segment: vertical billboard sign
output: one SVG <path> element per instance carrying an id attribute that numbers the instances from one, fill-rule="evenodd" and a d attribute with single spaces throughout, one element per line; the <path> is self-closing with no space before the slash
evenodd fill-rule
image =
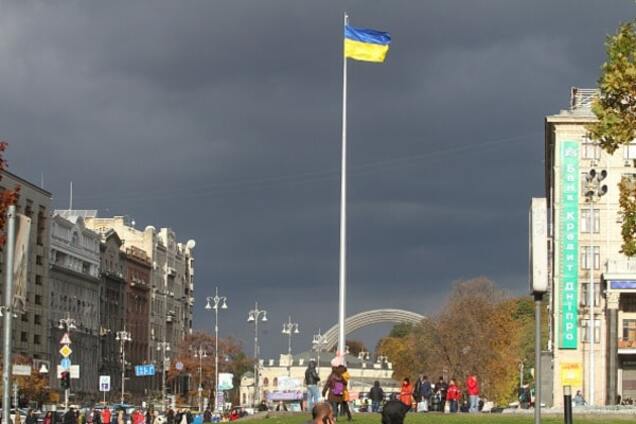
<path id="1" fill-rule="evenodd" d="M 559 213 L 559 236 L 560 240 L 559 251 L 560 266 L 559 271 L 560 276 L 559 287 L 560 311 L 561 315 L 560 322 L 560 349 L 576 349 L 578 340 L 578 249 L 578 224 L 580 177 L 579 172 L 579 142 L 568 140 L 561 143 L 560 156 L 560 193 L 561 207 Z"/>
<path id="2" fill-rule="evenodd" d="M 548 230 L 547 219 L 547 205 L 546 198 L 532 198 L 530 213 L 530 293 L 545 293 L 548 289 L 548 249 L 547 234 Z"/>

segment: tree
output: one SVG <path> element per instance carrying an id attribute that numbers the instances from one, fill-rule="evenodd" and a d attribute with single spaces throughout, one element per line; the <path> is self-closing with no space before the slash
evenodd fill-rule
<path id="1" fill-rule="evenodd" d="M 175 360 L 183 363 L 183 369 L 179 371 L 172 365 L 167 374 L 167 384 L 173 384 L 181 376 L 190 375 L 190 383 L 187 395 L 192 399 L 198 395 L 199 373 L 199 364 L 201 368 L 201 385 L 204 393 L 213 398 L 215 380 L 215 337 L 202 332 L 195 332 L 190 335 L 186 336 L 179 346 Z M 253 361 L 245 355 L 239 342 L 229 336 L 228 338 L 219 338 L 219 372 L 228 372 L 234 374 L 234 385 L 236 389 L 240 383 L 240 376 L 253 366 Z M 199 357 L 199 351 L 204 354 Z"/>
<path id="2" fill-rule="evenodd" d="M 504 404 L 516 398 L 516 389 L 519 383 L 518 366 L 528 356 L 527 345 L 527 332 L 533 335 L 532 302 L 525 298 L 513 298 L 497 288 L 493 282 L 485 278 L 477 278 L 472 280 L 457 282 L 440 312 L 411 327 L 407 333 L 403 328 L 382 339 L 378 346 L 378 353 L 388 356 L 393 365 L 395 378 L 415 377 L 423 372 L 434 378 L 438 376 L 455 377 L 458 383 L 462 386 L 467 375 L 473 371 L 481 381 L 482 394 L 490 400 Z"/>
<path id="3" fill-rule="evenodd" d="M 5 245 L 6 239 L 5 227 L 6 221 L 6 215 L 9 205 L 16 204 L 20 188 L 18 185 L 12 190 L 5 190 L 0 193 L 0 248 Z M 9 166 L 4 158 L 4 153 L 9 143 L 0 140 L 0 181 L 2 177 L 1 171 L 4 171 Z"/>
<path id="4" fill-rule="evenodd" d="M 628 144 L 636 139 L 636 20 L 619 26 L 617 33 L 608 37 L 606 43 L 607 61 L 603 64 L 598 84 L 600 95 L 593 103 L 592 109 L 597 118 L 596 122 L 587 126 L 591 138 L 599 140 L 601 147 L 612 155 L 622 145 Z M 623 238 L 622 253 L 628 256 L 636 256 L 636 182 L 628 178 L 623 178 L 619 185 L 620 195 L 620 207 L 623 218 L 622 234 Z"/>
<path id="5" fill-rule="evenodd" d="M 20 394 L 20 398 L 29 401 L 35 401 L 40 404 L 49 402 L 55 399 L 51 398 L 52 393 L 48 385 L 48 376 L 45 374 L 41 374 L 37 368 L 33 367 L 33 363 L 32 359 L 22 355 L 13 355 L 13 364 L 22 365 L 30 365 L 32 369 L 30 376 L 18 376 L 14 377 L 14 381 L 18 386 Z M 2 365 L 0 362 L 0 373 L 2 370 Z M 2 387 L 2 383 L 0 381 L 0 388 Z"/>

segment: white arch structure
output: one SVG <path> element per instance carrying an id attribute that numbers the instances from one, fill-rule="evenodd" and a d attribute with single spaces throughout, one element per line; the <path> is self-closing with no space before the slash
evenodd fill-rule
<path id="1" fill-rule="evenodd" d="M 367 326 L 382 323 L 405 323 L 418 324 L 427 317 L 413 312 L 396 309 L 379 309 L 359 313 L 350 317 L 345 320 L 345 335 Z M 339 326 L 337 323 L 322 335 L 320 343 L 323 349 L 329 350 L 336 346 L 338 339 L 338 334 Z"/>

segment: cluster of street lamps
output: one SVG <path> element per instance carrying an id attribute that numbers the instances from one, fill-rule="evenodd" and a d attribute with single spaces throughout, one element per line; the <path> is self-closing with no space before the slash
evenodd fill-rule
<path id="1" fill-rule="evenodd" d="M 248 312 L 248 317 L 247 322 L 254 323 L 254 397 L 253 402 L 255 405 L 258 401 L 258 395 L 259 391 L 258 387 L 259 383 L 259 358 L 260 350 L 258 342 L 258 324 L 259 320 L 262 322 L 267 322 L 267 311 L 258 308 L 258 302 L 255 302 L 255 307 Z"/>
<path id="2" fill-rule="evenodd" d="M 121 376 L 121 404 L 125 404 L 125 372 L 126 368 L 125 349 L 125 343 L 132 341 L 131 333 L 127 331 L 124 326 L 124 330 L 116 332 L 115 340 L 120 342 L 120 352 L 122 365 Z"/>
<path id="3" fill-rule="evenodd" d="M 219 330 L 218 323 L 218 313 L 219 309 L 228 309 L 227 302 L 227 298 L 224 296 L 219 296 L 218 291 L 218 287 L 215 288 L 215 297 L 207 297 L 207 302 L 205 308 L 208 310 L 214 310 L 215 316 L 215 387 L 214 394 L 215 398 L 214 405 L 215 411 L 218 411 L 218 391 L 219 387 L 218 374 L 219 376 L 218 367 L 218 360 L 219 356 L 218 347 L 218 334 Z M 200 395 L 200 407 L 201 405 L 202 399 Z M 199 388 L 199 393 L 201 393 L 202 387 Z"/>

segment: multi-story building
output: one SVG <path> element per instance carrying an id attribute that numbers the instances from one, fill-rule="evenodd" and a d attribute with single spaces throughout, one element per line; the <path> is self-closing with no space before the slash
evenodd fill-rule
<path id="1" fill-rule="evenodd" d="M 29 247 L 29 254 L 25 306 L 25 313 L 14 321 L 13 339 L 13 352 L 32 358 L 37 369 L 43 364 L 50 369 L 49 342 L 49 328 L 47 324 L 49 301 L 49 220 L 51 213 L 52 194 L 47 191 L 7 171 L 3 171 L 0 183 L 0 192 L 20 185 L 20 191 L 16 207 L 17 212 L 29 216 L 31 220 Z M 4 282 L 3 266 L 0 266 L 0 275 Z M 4 261 L 4 255 L 0 255 L 0 261 Z M 3 285 L 0 285 L 1 294 Z"/>
<path id="2" fill-rule="evenodd" d="M 596 120 L 590 108 L 592 99 L 598 94 L 593 90 L 572 89 L 570 108 L 546 118 L 545 133 L 545 188 L 549 213 L 550 329 L 549 339 L 552 362 L 553 400 L 556 405 L 562 403 L 562 385 L 571 385 L 573 391 L 581 390 L 587 400 L 597 404 L 614 404 L 618 397 L 636 399 L 636 260 L 621 254 L 621 229 L 622 218 L 619 208 L 619 183 L 622 178 L 636 179 L 636 142 L 621 147 L 611 155 L 601 149 L 597 141 L 588 138 L 586 125 Z M 590 191 L 589 172 L 593 168 L 599 176 L 605 170 L 608 176 L 599 184 L 607 186 L 607 193 L 600 197 Z"/>
<path id="3" fill-rule="evenodd" d="M 95 215 L 86 218 L 86 225 L 102 234 L 111 229 L 117 232 L 124 244 L 124 248 L 136 247 L 144 251 L 151 262 L 149 301 L 149 333 L 148 356 L 149 361 L 157 364 L 161 361 L 158 342 L 167 342 L 173 347 L 179 344 L 185 335 L 191 332 L 192 320 L 194 261 L 192 254 L 195 244 L 192 240 L 184 244 L 177 242 L 174 232 L 168 228 L 163 228 L 158 231 L 151 225 L 142 230 L 135 228 L 133 221 L 127 217 L 119 216 L 108 218 L 100 218 Z M 157 378 L 155 388 L 159 387 Z"/>
<path id="4" fill-rule="evenodd" d="M 74 319 L 75 327 L 69 333 L 72 342 L 71 347 L 73 352 L 70 357 L 71 363 L 80 367 L 80 378 L 72 381 L 72 393 L 85 400 L 98 398 L 99 357 L 101 356 L 100 335 L 100 288 L 101 284 L 99 272 L 100 262 L 100 235 L 85 227 L 83 218 L 70 211 L 56 211 L 51 221 L 50 234 L 49 280 L 50 284 L 49 322 L 51 334 L 49 347 L 54 363 L 59 364 L 62 358 L 59 352 L 60 342 L 66 330 L 60 323 L 62 319 Z M 60 387 L 56 372 L 54 368 L 50 374 L 50 386 L 56 388 Z"/>
<path id="5" fill-rule="evenodd" d="M 114 230 L 101 234 L 100 259 L 100 299 L 101 303 L 100 314 L 100 334 L 101 354 L 100 375 L 110 375 L 111 381 L 112 393 L 121 387 L 121 359 L 116 334 L 124 328 L 126 300 L 126 281 L 125 277 L 126 267 L 125 256 L 121 249 L 123 243 Z"/>
<path id="6" fill-rule="evenodd" d="M 151 267 L 150 259 L 144 250 L 134 246 L 130 246 L 125 249 L 126 270 L 125 274 L 126 284 L 126 302 L 125 312 L 126 330 L 130 333 L 131 339 L 126 348 L 127 361 L 133 365 L 140 365 L 149 363 L 149 307 Z M 147 381 L 149 377 L 144 376 L 138 377 L 131 375 L 130 382 L 127 386 L 132 395 L 137 398 L 144 394 L 144 389 L 148 388 Z"/>

